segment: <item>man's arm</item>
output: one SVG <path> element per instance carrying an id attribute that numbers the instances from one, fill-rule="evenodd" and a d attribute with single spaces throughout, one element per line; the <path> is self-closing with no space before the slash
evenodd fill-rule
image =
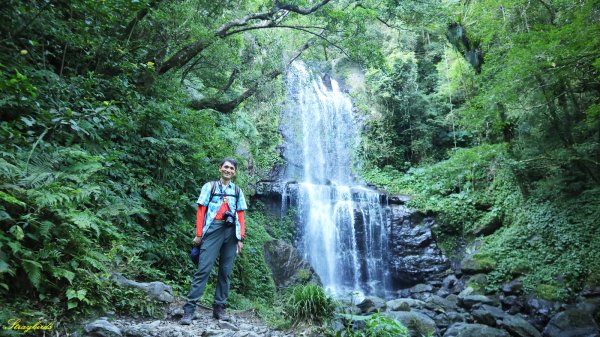
<path id="1" fill-rule="evenodd" d="M 201 237 L 203 232 L 203 228 L 205 223 L 205 217 L 207 209 L 207 206 L 202 205 L 198 205 L 196 221 L 196 237 Z"/>
<path id="2" fill-rule="evenodd" d="M 243 242 L 245 235 L 245 223 L 244 216 L 244 212 L 243 210 L 241 211 L 237 211 L 237 217 L 239 221 L 240 225 L 240 229 L 241 239 Z"/>

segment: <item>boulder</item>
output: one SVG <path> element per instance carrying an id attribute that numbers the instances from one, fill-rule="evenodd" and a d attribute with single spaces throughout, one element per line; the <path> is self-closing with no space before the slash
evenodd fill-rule
<path id="1" fill-rule="evenodd" d="M 87 324 L 84 328 L 88 336 L 93 337 L 119 337 L 123 336 L 121 330 L 116 326 L 106 320 L 101 318 L 91 323 Z"/>
<path id="2" fill-rule="evenodd" d="M 411 295 L 412 294 L 419 293 L 430 292 L 434 289 L 433 288 L 431 285 L 427 284 L 418 284 L 410 288 Z"/>
<path id="3" fill-rule="evenodd" d="M 552 317 L 552 318 L 543 331 L 544 337 L 596 337 L 600 336 L 600 331 L 598 326 L 591 315 L 587 311 L 579 309 L 571 309 L 559 313 Z"/>
<path id="4" fill-rule="evenodd" d="M 403 205 L 412 200 L 412 197 L 408 195 L 394 195 L 388 197 L 388 202 L 391 204 L 398 204 Z"/>
<path id="5" fill-rule="evenodd" d="M 309 264 L 300 255 L 296 248 L 282 240 L 273 240 L 265 243 L 264 250 L 265 261 L 271 270 L 275 284 L 279 287 L 286 287 L 297 284 L 303 284 L 310 282 L 321 284 L 320 278 Z"/>
<path id="6" fill-rule="evenodd" d="M 465 252 L 470 252 L 464 256 L 460 263 L 458 267 L 461 273 L 473 275 L 474 274 L 485 274 L 493 270 L 496 262 L 492 257 L 479 255 L 477 254 L 482 243 L 481 241 L 477 240 L 471 242 L 467 248 L 466 246 Z"/>
<path id="7" fill-rule="evenodd" d="M 424 314 L 417 311 L 412 311 L 408 312 L 404 311 L 390 311 L 383 314 L 384 316 L 395 319 L 399 321 L 411 331 L 411 336 L 427 336 L 434 335 L 437 330 L 435 321 L 428 316 Z"/>
<path id="8" fill-rule="evenodd" d="M 392 300 L 386 302 L 387 309 L 391 311 L 409 311 L 412 309 L 421 309 L 425 307 L 425 302 L 419 300 L 408 298 L 400 298 Z"/>
<path id="9" fill-rule="evenodd" d="M 512 336 L 519 337 L 541 337 L 540 332 L 532 325 L 520 316 L 507 314 L 499 308 L 487 305 L 481 305 L 471 312 L 476 322 L 495 327 L 501 328 L 509 332 Z"/>
<path id="10" fill-rule="evenodd" d="M 540 330 L 543 330 L 548 322 L 552 316 L 558 312 L 561 308 L 561 303 L 546 300 L 535 297 L 529 297 L 526 301 L 524 309 L 525 313 L 531 316 L 533 319 L 532 323 Z"/>
<path id="11" fill-rule="evenodd" d="M 471 311 L 471 313 L 475 321 L 482 324 L 491 326 L 495 326 L 499 325 L 499 321 L 501 321 L 505 315 L 505 312 L 498 308 L 492 306 L 484 305 L 480 305 L 475 310 Z"/>
<path id="12" fill-rule="evenodd" d="M 580 295 L 586 297 L 600 297 L 600 285 L 590 286 L 592 285 L 588 285 L 584 287 L 585 288 L 581 291 Z"/>
<path id="13" fill-rule="evenodd" d="M 461 292 L 465 287 L 465 283 L 460 281 L 455 274 L 451 274 L 443 278 L 442 285 L 436 294 L 444 297 L 450 294 L 457 294 Z"/>
<path id="14" fill-rule="evenodd" d="M 469 309 L 478 304 L 483 304 L 495 306 L 499 306 L 499 301 L 493 297 L 489 297 L 482 295 L 459 295 L 458 298 L 460 306 Z"/>
<path id="15" fill-rule="evenodd" d="M 439 297 L 441 296 L 433 295 L 426 299 L 425 303 L 425 307 L 431 310 L 442 312 L 453 311 L 457 310 L 457 303 L 450 298 L 450 299 Z"/>
<path id="16" fill-rule="evenodd" d="M 150 299 L 152 299 L 164 302 L 173 302 L 174 298 L 171 287 L 161 282 L 138 282 L 128 279 L 119 273 L 111 273 L 110 279 L 119 285 L 133 287 L 141 289 L 145 291 L 148 295 Z"/>
<path id="17" fill-rule="evenodd" d="M 519 295 L 522 293 L 523 289 L 523 283 L 521 279 L 515 279 L 510 282 L 505 284 L 502 286 L 502 290 L 505 295 Z"/>
<path id="18" fill-rule="evenodd" d="M 444 334 L 443 337 L 510 337 L 509 333 L 503 330 L 490 327 L 485 325 L 479 324 L 456 323 L 451 325 Z"/>
<path id="19" fill-rule="evenodd" d="M 503 308 L 505 310 L 510 314 L 514 314 L 524 312 L 526 304 L 526 299 L 520 296 L 512 295 L 504 296 L 506 295 L 500 295 L 499 298 Z"/>
<path id="20" fill-rule="evenodd" d="M 143 337 L 150 336 L 156 334 L 160 325 L 161 321 L 155 321 L 148 324 L 138 324 L 124 327 L 123 330 L 124 335 L 128 337 Z"/>
<path id="21" fill-rule="evenodd" d="M 523 318 L 517 315 L 510 315 L 506 314 L 501 322 L 499 326 L 509 332 L 512 336 L 525 337 L 541 337 L 542 335 L 533 325 L 528 322 Z"/>
<path id="22" fill-rule="evenodd" d="M 450 312 L 437 314 L 433 318 L 438 328 L 445 329 L 449 326 L 455 323 L 465 323 L 471 320 L 468 314 L 451 311 Z"/>
<path id="23" fill-rule="evenodd" d="M 386 303 L 384 299 L 374 296 L 368 296 L 360 303 L 356 306 L 361 309 L 361 313 L 368 314 L 378 312 L 382 312 L 386 310 Z"/>

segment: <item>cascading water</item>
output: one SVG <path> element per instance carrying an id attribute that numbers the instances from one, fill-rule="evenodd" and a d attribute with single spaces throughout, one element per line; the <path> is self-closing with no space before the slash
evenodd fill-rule
<path id="1" fill-rule="evenodd" d="M 355 291 L 368 294 L 384 295 L 390 288 L 385 251 L 387 246 L 388 215 L 381 203 L 379 194 L 358 184 L 352 173 L 352 150 L 358 135 L 351 102 L 344 94 L 335 80 L 318 76 L 311 72 L 303 63 L 295 62 L 289 71 L 287 80 L 288 96 L 288 106 L 282 114 L 281 131 L 285 141 L 284 154 L 287 164 L 284 175 L 284 180 L 298 182 L 295 202 L 301 226 L 298 247 L 319 275 L 325 287 L 335 294 L 342 296 Z M 287 207 L 287 183 L 283 193 L 283 208 Z"/>

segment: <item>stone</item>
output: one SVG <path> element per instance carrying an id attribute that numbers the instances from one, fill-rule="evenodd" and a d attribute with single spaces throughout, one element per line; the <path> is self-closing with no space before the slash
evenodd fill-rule
<path id="1" fill-rule="evenodd" d="M 408 195 L 393 195 L 388 198 L 388 202 L 391 204 L 398 204 L 403 205 L 412 200 L 412 197 Z"/>
<path id="2" fill-rule="evenodd" d="M 468 278 L 467 284 L 469 288 L 470 287 L 473 288 L 475 293 L 482 294 L 486 293 L 485 289 L 488 283 L 487 276 L 486 274 L 475 274 Z"/>
<path id="3" fill-rule="evenodd" d="M 439 292 L 442 292 L 444 295 L 449 294 L 457 294 L 464 289 L 464 283 L 459 281 L 455 274 L 450 274 L 443 279 L 441 288 L 440 288 Z M 443 295 L 437 294 L 441 296 Z"/>
<path id="4" fill-rule="evenodd" d="M 416 311 L 404 312 L 406 311 L 390 311 L 383 314 L 384 316 L 395 319 L 399 321 L 411 331 L 412 335 L 421 336 L 426 336 L 435 335 L 437 329 L 435 321 L 428 316 L 420 312 Z"/>
<path id="5" fill-rule="evenodd" d="M 264 244 L 264 251 L 265 261 L 271 270 L 275 284 L 279 287 L 288 287 L 297 284 L 304 284 L 310 282 L 321 284 L 320 278 L 311 266 L 300 255 L 296 248 L 282 240 L 272 240 Z"/>
<path id="6" fill-rule="evenodd" d="M 480 305 L 474 310 L 472 312 L 473 317 L 476 322 L 491 326 L 495 326 L 503 329 L 509 332 L 512 336 L 519 337 L 541 337 L 540 332 L 531 324 L 521 317 L 516 315 L 510 315 L 506 313 L 499 308 L 487 305 Z"/>
<path id="7" fill-rule="evenodd" d="M 477 255 L 477 254 L 482 243 L 480 240 L 475 240 L 468 245 L 465 249 L 465 251 L 470 253 L 465 254 L 458 267 L 461 273 L 472 275 L 477 274 L 486 274 L 493 270 L 496 262 L 492 257 L 488 256 L 481 256 Z"/>
<path id="8" fill-rule="evenodd" d="M 432 310 L 439 312 L 445 312 L 450 311 L 457 310 L 457 303 L 442 297 L 436 295 L 432 295 L 426 299 L 425 303 L 425 307 Z"/>
<path id="9" fill-rule="evenodd" d="M 385 311 L 386 307 L 386 303 L 384 299 L 374 296 L 367 296 L 361 303 L 357 304 L 357 307 L 361 309 L 361 313 L 366 314 Z"/>
<path id="10" fill-rule="evenodd" d="M 580 295 L 586 297 L 600 297 L 600 285 L 592 286 L 588 285 L 581 291 Z"/>
<path id="11" fill-rule="evenodd" d="M 104 319 L 99 319 L 95 321 L 86 325 L 84 328 L 86 332 L 89 336 L 98 337 L 118 337 L 122 336 L 121 330 L 116 326 Z"/>
<path id="12" fill-rule="evenodd" d="M 502 223 L 499 217 L 492 212 L 488 213 L 488 215 L 483 216 L 475 225 L 476 228 L 472 231 L 475 237 L 486 236 L 492 234 L 500 228 L 502 227 Z"/>
<path id="13" fill-rule="evenodd" d="M 579 302 L 576 304 L 576 308 L 585 311 L 589 313 L 593 316 L 596 317 L 600 312 L 600 298 L 581 298 Z"/>
<path id="14" fill-rule="evenodd" d="M 475 321 L 482 324 L 491 326 L 495 326 L 499 325 L 499 320 L 502 320 L 505 314 L 501 309 L 494 307 L 486 305 L 482 305 L 475 309 L 471 313 Z"/>
<path id="15" fill-rule="evenodd" d="M 449 311 L 451 312 L 441 313 L 434 316 L 433 319 L 435 321 L 437 328 L 444 332 L 447 328 L 455 323 L 465 323 L 473 321 L 471 316 L 467 313 L 461 313 L 454 311 Z"/>
<path id="16" fill-rule="evenodd" d="M 431 285 L 427 284 L 418 284 L 410 288 L 411 293 L 417 293 L 430 292 L 434 289 L 433 288 Z"/>
<path id="17" fill-rule="evenodd" d="M 467 274 L 490 273 L 493 269 L 491 265 L 486 263 L 482 263 L 473 256 L 465 256 L 460 263 L 460 268 L 463 273 Z"/>
<path id="18" fill-rule="evenodd" d="M 496 298 L 489 297 L 482 295 L 472 295 L 460 296 L 460 294 L 458 298 L 459 300 L 459 305 L 464 308 L 469 309 L 478 304 L 483 304 L 495 306 L 499 306 L 499 302 Z"/>
<path id="19" fill-rule="evenodd" d="M 504 295 L 500 295 L 499 298 L 503 308 L 510 314 L 514 314 L 524 312 L 525 306 L 525 300 L 522 296 L 510 295 L 506 296 Z"/>
<path id="20" fill-rule="evenodd" d="M 534 326 L 521 317 L 517 315 L 509 315 L 507 314 L 501 322 L 500 327 L 504 328 L 507 331 L 513 336 L 524 337 L 541 337 L 542 335 Z"/>
<path id="21" fill-rule="evenodd" d="M 600 331 L 597 324 L 589 313 L 580 309 L 571 309 L 559 313 L 552 317 L 550 321 L 544 329 L 543 333 L 545 337 L 596 337 L 600 336 Z"/>
<path id="22" fill-rule="evenodd" d="M 139 288 L 147 292 L 148 296 L 152 299 L 164 302 L 173 302 L 174 300 L 173 292 L 171 287 L 161 282 L 156 281 L 147 283 L 145 282 L 137 282 L 126 278 L 122 275 L 118 273 L 111 273 L 110 279 L 119 285 Z"/>
<path id="23" fill-rule="evenodd" d="M 523 289 L 523 283 L 521 279 L 515 279 L 510 282 L 503 285 L 502 288 L 503 293 L 507 295 L 519 295 L 522 293 Z"/>
<path id="24" fill-rule="evenodd" d="M 414 299 L 408 298 L 401 298 L 392 300 L 386 302 L 387 309 L 391 311 L 410 311 L 412 307 L 419 309 L 424 308 L 426 303 L 422 301 Z"/>
<path id="25" fill-rule="evenodd" d="M 219 321 L 218 325 L 221 329 L 225 329 L 234 331 L 238 331 L 240 330 L 238 327 L 231 323 L 226 321 Z"/>
<path id="26" fill-rule="evenodd" d="M 442 337 L 510 337 L 509 333 L 503 330 L 479 324 L 455 323 L 448 328 Z"/>
<path id="27" fill-rule="evenodd" d="M 529 315 L 533 318 L 532 322 L 539 330 L 543 330 L 550 319 L 555 314 L 559 311 L 561 307 L 561 303 L 546 300 L 535 297 L 529 297 L 526 301 L 524 309 L 525 313 Z"/>

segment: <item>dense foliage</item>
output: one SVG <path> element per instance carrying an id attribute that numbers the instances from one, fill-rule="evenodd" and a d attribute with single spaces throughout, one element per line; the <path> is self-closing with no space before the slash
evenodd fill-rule
<path id="1" fill-rule="evenodd" d="M 406 43 L 386 53 L 387 66 L 369 71 L 374 105 L 378 110 L 365 127 L 367 131 L 360 153 L 367 163 L 362 171 L 365 179 L 394 193 L 406 193 L 413 196 L 412 206 L 437 214 L 439 221 L 438 238 L 448 254 L 456 252 L 460 242 L 478 239 L 484 243 L 475 257 L 492 269 L 488 290 L 496 290 L 501 283 L 517 276 L 523 277 L 527 291 L 554 299 L 571 296 L 584 287 L 598 284 L 598 269 L 600 181 L 600 117 L 598 113 L 600 29 L 598 19 L 599 5 L 597 1 L 516 1 L 505 2 L 489 1 L 466 2 L 460 5 L 448 4 L 442 21 L 435 20 L 419 34 L 408 32 L 391 36 L 403 36 Z M 442 34 L 448 40 L 439 43 Z M 426 37 L 430 33 L 439 37 Z"/>
<path id="2" fill-rule="evenodd" d="M 217 163 L 226 155 L 241 159 L 242 167 L 236 180 L 250 195 L 252 191 L 248 184 L 267 171 L 279 160 L 274 150 L 280 140 L 277 131 L 278 107 L 281 85 L 274 84 L 247 102 L 249 108 L 225 114 L 212 110 L 198 110 L 190 106 L 189 83 L 218 83 L 214 76 L 225 75 L 211 68 L 200 71 L 177 69 L 177 74 L 159 75 L 159 54 L 202 34 L 202 30 L 213 29 L 216 22 L 189 23 L 190 18 L 205 10 L 224 15 L 228 8 L 215 7 L 209 2 L 195 8 L 195 2 L 172 4 L 153 1 L 146 2 L 114 1 L 37 2 L 7 1 L 0 14 L 3 19 L 0 64 L 0 138 L 3 144 L 0 154 L 0 295 L 4 304 L 0 317 L 3 321 L 17 315 L 25 321 L 29 317 L 43 317 L 59 326 L 61 321 L 89 315 L 93 311 L 115 310 L 122 313 L 153 314 L 160 305 L 147 302 L 144 294 L 117 288 L 108 278 L 113 271 L 139 281 L 163 281 L 172 286 L 179 295 L 186 293 L 193 267 L 187 256 L 194 220 L 194 201 L 203 183 L 218 178 Z M 246 254 L 237 260 L 234 290 L 250 300 L 272 301 L 274 286 L 260 253 L 268 235 L 264 230 L 266 219 L 251 213 L 248 217 L 249 237 Z M 235 38 L 213 47 L 211 67 L 223 67 L 218 62 L 228 62 L 227 67 L 241 67 L 240 55 L 251 51 L 259 41 L 249 36 L 247 40 Z M 258 71 L 267 60 L 251 53 L 243 66 Z M 266 103 L 262 94 L 273 98 Z M 226 60 L 215 56 L 230 55 Z"/>

